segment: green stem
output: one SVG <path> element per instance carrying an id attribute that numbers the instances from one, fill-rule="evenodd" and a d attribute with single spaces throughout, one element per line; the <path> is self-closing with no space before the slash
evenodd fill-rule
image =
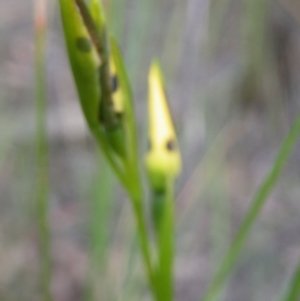
<path id="1" fill-rule="evenodd" d="M 36 190 L 36 199 L 35 206 L 37 222 L 39 246 L 40 266 L 40 273 L 39 277 L 42 300 L 47 301 L 51 301 L 52 299 L 50 291 L 51 271 L 50 238 L 50 227 L 48 219 L 49 180 L 48 175 L 48 151 L 46 127 L 46 96 L 45 61 L 45 45 L 46 35 L 45 16 L 37 9 L 36 19 L 35 64 L 35 96 L 36 118 L 36 135 L 37 167 Z"/>
<path id="2" fill-rule="evenodd" d="M 172 301 L 174 292 L 173 281 L 173 274 L 174 252 L 174 196 L 173 179 L 168 184 L 166 192 L 165 202 L 161 218 L 161 221 L 159 221 L 158 233 L 158 240 L 159 262 L 157 274 L 157 283 L 160 301 Z"/>
<path id="3" fill-rule="evenodd" d="M 215 299 L 223 285 L 226 281 L 228 276 L 231 271 L 234 264 L 238 257 L 247 238 L 253 224 L 261 210 L 267 199 L 267 198 L 275 185 L 295 144 L 300 133 L 300 116 L 299 114 L 289 133 L 282 145 L 273 166 L 256 194 L 252 203 L 242 224 L 239 229 L 237 234 L 230 248 L 224 258 L 218 271 L 205 295 L 201 300 L 204 301 L 211 301 Z"/>

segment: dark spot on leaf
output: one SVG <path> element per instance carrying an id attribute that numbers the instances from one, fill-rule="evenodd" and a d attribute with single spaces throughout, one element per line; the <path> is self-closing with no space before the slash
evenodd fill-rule
<path id="1" fill-rule="evenodd" d="M 117 116 L 118 120 L 122 120 L 123 116 L 124 116 L 123 112 L 116 112 L 116 118 Z"/>
<path id="2" fill-rule="evenodd" d="M 150 151 L 152 147 L 151 140 L 148 140 L 148 151 Z"/>
<path id="3" fill-rule="evenodd" d="M 172 151 L 174 151 L 176 148 L 176 143 L 173 139 L 169 139 L 167 142 L 166 146 L 167 150 Z"/>
<path id="4" fill-rule="evenodd" d="M 80 37 L 76 39 L 76 47 L 82 52 L 86 53 L 90 52 L 92 48 L 92 44 L 90 40 L 88 38 L 84 37 Z"/>
<path id="5" fill-rule="evenodd" d="M 111 81 L 111 85 L 112 91 L 113 93 L 117 91 L 118 87 L 118 79 L 116 75 L 114 75 L 113 77 L 112 75 Z"/>

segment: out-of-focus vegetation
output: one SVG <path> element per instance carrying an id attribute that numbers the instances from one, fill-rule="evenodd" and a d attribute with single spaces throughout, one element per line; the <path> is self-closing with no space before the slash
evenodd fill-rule
<path id="1" fill-rule="evenodd" d="M 133 89 L 142 157 L 147 148 L 146 102 L 147 98 L 147 73 L 152 56 L 156 56 L 162 61 L 168 94 L 178 132 L 184 163 L 176 194 L 177 218 L 176 291 L 177 300 L 199 300 L 216 271 L 240 224 L 257 189 L 271 167 L 281 144 L 300 109 L 300 6 L 295 0 L 277 1 L 255 0 L 186 0 L 154 0 L 104 0 L 110 26 L 120 43 Z M 49 151 L 50 185 L 48 210 L 51 230 L 52 277 L 51 288 L 55 301 L 72 301 L 90 298 L 89 284 L 95 282 L 97 300 L 148 300 L 147 287 L 139 256 L 133 218 L 128 200 L 99 154 L 82 118 L 66 54 L 57 2 L 48 0 L 47 56 L 46 60 L 47 92 L 47 122 Z M 22 0 L 1 0 L 0 5 L 0 262 L 0 298 L 4 300 L 41 300 L 37 290 L 39 267 L 34 203 L 36 194 L 35 105 L 33 6 Z M 296 269 L 300 256 L 300 201 L 299 146 L 297 146 L 273 193 L 267 202 L 253 228 L 222 297 L 227 301 L 278 300 Z"/>

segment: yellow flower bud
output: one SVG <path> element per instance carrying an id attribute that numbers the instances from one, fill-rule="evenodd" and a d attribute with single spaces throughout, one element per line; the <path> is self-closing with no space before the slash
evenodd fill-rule
<path id="1" fill-rule="evenodd" d="M 153 189 L 157 191 L 164 190 L 168 179 L 174 179 L 179 173 L 181 169 L 181 157 L 176 135 L 163 86 L 163 81 L 161 71 L 158 62 L 153 62 L 151 66 L 148 79 L 149 91 L 149 96 L 148 100 L 149 106 L 149 137 L 150 141 L 149 150 L 146 156 L 146 165 L 149 177 L 149 179 Z"/>

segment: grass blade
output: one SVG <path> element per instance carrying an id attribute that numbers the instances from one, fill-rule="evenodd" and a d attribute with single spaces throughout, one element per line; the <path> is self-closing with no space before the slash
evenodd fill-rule
<path id="1" fill-rule="evenodd" d="M 91 197 L 90 212 L 90 243 L 89 268 L 87 280 L 87 290 L 85 300 L 93 301 L 98 299 L 97 294 L 97 290 L 99 290 L 99 286 L 103 288 L 105 286 L 101 283 L 105 280 L 105 271 L 107 263 L 107 259 L 110 246 L 109 239 L 110 220 L 112 212 L 113 200 L 112 202 L 113 194 L 113 180 L 110 168 L 104 160 L 103 156 L 99 152 L 97 159 L 95 179 L 92 185 L 90 199 Z"/>
<path id="2" fill-rule="evenodd" d="M 39 274 L 41 300 L 47 301 L 51 301 L 52 299 L 50 291 L 51 271 L 50 238 L 50 227 L 48 219 L 49 178 L 48 177 L 48 152 L 46 128 L 46 89 L 45 66 L 45 52 L 46 30 L 46 0 L 35 0 L 35 28 L 36 32 L 35 65 L 35 86 L 36 126 L 37 169 L 36 190 L 36 201 L 35 205 L 37 221 L 40 258 L 40 276 Z"/>
<path id="3" fill-rule="evenodd" d="M 262 184 L 254 198 L 254 199 L 240 228 L 230 248 L 224 258 L 218 271 L 205 295 L 201 300 L 204 301 L 211 301 L 215 299 L 228 277 L 228 276 L 242 249 L 243 245 L 247 238 L 253 224 L 261 210 L 267 199 L 267 198 L 275 185 L 295 144 L 300 133 L 300 116 L 299 114 L 288 135 L 283 143 L 275 161 L 269 173 Z"/>

